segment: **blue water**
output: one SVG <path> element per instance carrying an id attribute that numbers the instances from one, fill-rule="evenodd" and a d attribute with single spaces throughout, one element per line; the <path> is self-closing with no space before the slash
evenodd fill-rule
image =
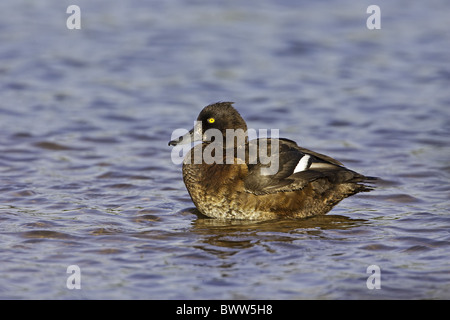
<path id="1" fill-rule="evenodd" d="M 450 30 L 448 26 L 449 2 L 442 0 L 412 3 L 408 1 L 263 1 L 214 3 L 202 1 L 42 1 L 5 0 L 0 5 L 0 299 L 450 299 L 450 152 Z M 332 156 L 359 173 L 382 178 L 375 191 L 345 199 L 326 216 L 297 221 L 227 222 L 198 218 L 182 181 L 181 166 L 171 163 L 171 148 L 166 145 L 176 128 L 190 129 L 202 106 L 218 101 L 233 101 L 250 128 L 279 129 L 282 137 L 293 139 L 302 146 Z M 81 8 L 81 30 L 68 30 L 66 8 L 75 3 Z M 366 8 L 373 3 L 381 8 L 381 30 L 368 30 Z M 67 267 L 76 264 L 81 269 L 81 289 L 69 289 Z M 368 266 L 379 265 L 381 289 L 367 289 Z"/>

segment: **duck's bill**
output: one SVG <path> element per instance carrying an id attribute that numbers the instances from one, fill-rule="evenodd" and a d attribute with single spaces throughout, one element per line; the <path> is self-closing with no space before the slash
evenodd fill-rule
<path id="1" fill-rule="evenodd" d="M 186 144 L 190 143 L 194 141 L 194 129 L 191 129 L 190 131 L 183 135 L 173 140 L 169 141 L 168 145 L 170 146 L 174 146 L 182 144 Z"/>
<path id="2" fill-rule="evenodd" d="M 194 126 L 191 130 L 187 132 L 186 131 L 186 129 L 178 129 L 174 131 L 172 137 L 175 135 L 177 130 L 178 130 L 182 131 L 177 133 L 179 134 L 185 132 L 186 132 L 185 134 L 180 136 L 177 138 L 170 141 L 169 141 L 168 145 L 171 146 L 175 146 L 179 145 L 192 143 L 196 141 L 201 141 L 203 132 L 202 129 L 202 122 L 200 121 L 195 121 Z"/>
<path id="3" fill-rule="evenodd" d="M 196 141 L 200 141 L 203 140 L 203 134 L 202 125 L 201 121 L 196 121 L 193 128 L 188 132 L 183 135 L 178 137 L 179 138 L 174 139 L 169 142 L 169 146 L 173 146 L 192 143 Z M 180 129 L 182 132 L 178 132 L 178 134 L 185 132 L 186 132 L 186 129 Z M 176 134 L 175 130 L 173 134 L 173 135 Z"/>

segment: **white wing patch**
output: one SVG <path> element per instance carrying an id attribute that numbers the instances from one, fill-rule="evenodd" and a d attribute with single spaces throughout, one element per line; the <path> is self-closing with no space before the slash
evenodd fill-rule
<path id="1" fill-rule="evenodd" d="M 310 155 L 305 154 L 300 160 L 295 168 L 293 173 L 295 173 L 300 172 L 305 170 L 309 167 L 310 163 L 309 161 L 310 159 Z"/>

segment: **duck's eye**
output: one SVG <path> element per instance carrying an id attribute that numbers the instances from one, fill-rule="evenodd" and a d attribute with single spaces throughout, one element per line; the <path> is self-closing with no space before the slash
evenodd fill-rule
<path id="1" fill-rule="evenodd" d="M 209 118 L 207 119 L 208 123 L 212 123 L 211 124 L 215 122 L 215 119 L 213 118 Z"/>

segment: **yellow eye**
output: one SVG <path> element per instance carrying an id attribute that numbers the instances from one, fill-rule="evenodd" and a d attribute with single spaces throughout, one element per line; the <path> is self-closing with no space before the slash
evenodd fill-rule
<path id="1" fill-rule="evenodd" d="M 214 118 L 211 118 L 207 119 L 208 122 L 212 124 L 213 122 L 214 124 L 215 120 Z"/>

